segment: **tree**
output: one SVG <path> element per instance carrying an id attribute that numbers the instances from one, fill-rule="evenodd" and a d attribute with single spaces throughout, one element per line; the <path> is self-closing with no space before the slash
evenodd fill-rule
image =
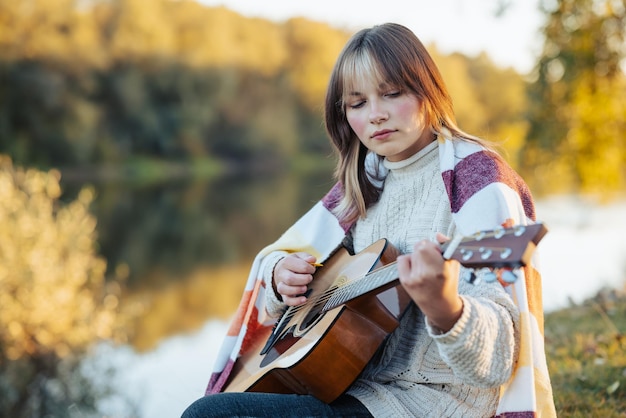
<path id="1" fill-rule="evenodd" d="M 546 37 L 543 51 L 536 70 L 536 80 L 529 90 L 531 128 L 525 153 L 526 169 L 534 171 L 543 180 L 537 187 L 569 191 L 607 194 L 624 188 L 626 181 L 626 134 L 626 105 L 623 99 L 626 94 L 626 80 L 624 72 L 624 60 L 626 56 L 626 0 L 560 0 L 542 3 L 548 19 L 544 31 Z"/>
<path id="2" fill-rule="evenodd" d="M 339 53 L 349 36 L 346 32 L 334 29 L 323 23 L 309 21 L 303 18 L 289 19 L 285 25 L 286 37 L 288 45 L 289 57 L 287 66 L 292 86 L 299 94 L 306 105 L 310 108 L 318 108 L 323 101 L 329 76 Z"/>
<path id="3" fill-rule="evenodd" d="M 454 102 L 455 112 L 461 129 L 494 142 L 503 150 L 506 158 L 517 168 L 520 164 L 520 151 L 523 147 L 529 124 L 525 119 L 527 103 L 525 95 L 526 83 L 521 75 L 511 68 L 498 68 L 486 54 L 482 53 L 475 57 L 468 57 L 461 54 L 441 55 L 434 44 L 429 49 L 442 73 Z"/>

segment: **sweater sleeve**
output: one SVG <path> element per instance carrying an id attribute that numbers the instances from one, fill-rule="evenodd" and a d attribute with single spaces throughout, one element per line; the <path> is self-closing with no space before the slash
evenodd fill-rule
<path id="1" fill-rule="evenodd" d="M 273 274 L 277 263 L 289 253 L 282 251 L 275 251 L 265 256 L 261 270 L 262 277 L 266 287 L 265 298 L 266 312 L 271 317 L 278 317 L 282 312 L 285 306 L 280 297 L 275 292 L 273 284 Z"/>
<path id="2" fill-rule="evenodd" d="M 495 387 L 508 381 L 514 369 L 518 354 L 520 341 L 520 311 L 512 298 L 498 281 L 487 283 L 483 281 L 472 284 L 460 279 L 459 290 L 464 306 L 462 315 L 453 328 L 444 334 L 438 333 L 426 322 L 429 333 L 437 344 L 441 357 L 451 368 L 456 376 L 469 384 L 485 387 Z M 442 163 L 444 181 L 448 191 L 455 223 L 461 233 L 468 234 L 509 224 L 526 224 L 535 218 L 534 205 L 529 190 L 517 173 L 501 158 L 491 152 L 474 152 L 475 145 L 461 141 L 456 141 L 446 148 L 451 170 L 447 171 Z"/>
<path id="3" fill-rule="evenodd" d="M 461 280 L 459 286 L 459 291 L 464 304 L 462 316 L 449 332 L 441 334 L 426 321 L 428 332 L 437 344 L 441 357 L 451 368 L 456 376 L 468 384 L 483 387 L 495 387 L 507 382 L 512 373 L 516 361 L 519 342 L 519 310 L 499 282 L 471 284 Z"/>

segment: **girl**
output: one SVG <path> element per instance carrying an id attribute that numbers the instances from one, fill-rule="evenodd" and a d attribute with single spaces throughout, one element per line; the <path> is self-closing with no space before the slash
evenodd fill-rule
<path id="1" fill-rule="evenodd" d="M 465 270 L 454 260 L 444 260 L 438 241 L 459 233 L 467 234 L 504 225 L 533 223 L 535 217 L 533 201 L 524 182 L 484 141 L 460 130 L 455 123 L 452 102 L 438 69 L 419 39 L 409 29 L 397 24 L 386 24 L 362 30 L 353 36 L 341 52 L 330 79 L 325 102 L 325 126 L 338 154 L 337 185 L 275 244 L 263 250 L 253 266 L 251 277 L 261 278 L 266 314 L 276 317 L 287 307 L 306 303 L 306 291 L 313 278 L 315 261 L 323 261 L 341 241 L 356 254 L 381 238 L 387 238 L 402 254 L 397 260 L 400 283 L 412 300 L 397 329 L 387 339 L 348 390 L 329 405 L 309 395 L 253 393 L 219 393 L 240 347 L 236 346 L 211 379 L 207 393 L 212 394 L 196 401 L 183 413 L 184 418 L 218 416 L 276 416 L 433 417 L 490 417 L 510 409 L 500 390 L 510 383 L 516 367 L 528 367 L 526 360 L 517 366 L 522 338 L 530 338 L 518 305 L 499 281 L 474 285 L 459 279 Z M 537 366 L 531 364 L 529 392 L 541 387 L 538 399 L 530 392 L 514 407 L 516 412 L 554 414 L 544 361 L 539 360 L 539 370 L 545 375 L 536 386 Z M 517 286 L 534 302 L 536 295 L 528 293 L 523 278 Z M 531 312 L 538 321 L 530 323 L 540 329 L 540 308 Z M 524 278 L 540 278 L 531 267 Z M 292 238 L 296 236 L 305 243 L 294 247 Z"/>

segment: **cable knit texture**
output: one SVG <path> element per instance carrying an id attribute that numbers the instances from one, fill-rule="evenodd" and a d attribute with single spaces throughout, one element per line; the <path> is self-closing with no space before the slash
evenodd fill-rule
<path id="1" fill-rule="evenodd" d="M 461 280 L 459 289 L 464 303 L 463 316 L 448 333 L 440 335 L 428 327 L 426 319 L 416 306 L 412 305 L 402 319 L 400 326 L 389 338 L 383 348 L 347 392 L 360 400 L 375 417 L 415 416 L 420 417 L 485 417 L 494 415 L 497 407 L 499 386 L 509 378 L 513 367 L 515 341 L 514 326 L 519 314 L 515 306 L 500 284 L 470 284 Z M 422 239 L 434 239 L 436 232 L 452 235 L 454 229 L 449 202 L 439 170 L 437 146 L 436 141 L 408 160 L 394 163 L 384 161 L 385 167 L 389 169 L 380 200 L 368 210 L 367 217 L 357 223 L 353 231 L 354 251 L 359 252 L 379 238 L 387 238 L 397 248 L 405 253 L 411 251 L 414 243 Z"/>

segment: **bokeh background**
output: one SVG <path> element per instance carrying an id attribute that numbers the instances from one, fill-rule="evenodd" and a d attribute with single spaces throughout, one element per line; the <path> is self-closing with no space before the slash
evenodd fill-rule
<path id="1" fill-rule="evenodd" d="M 178 417 L 184 408 L 203 393 L 216 349 L 239 299 L 252 257 L 308 209 L 332 185 L 334 159 L 322 125 L 323 94 L 333 63 L 348 37 L 361 27 L 392 20 L 409 26 L 425 42 L 449 84 L 461 128 L 499 143 L 506 159 L 524 176 L 537 198 L 539 215 L 551 230 L 540 246 L 544 275 L 544 307 L 548 311 L 579 302 L 606 286 L 623 290 L 626 277 L 626 199 L 626 0 L 451 0 L 443 1 L 329 2 L 146 0 L 0 0 L 0 417 Z"/>

